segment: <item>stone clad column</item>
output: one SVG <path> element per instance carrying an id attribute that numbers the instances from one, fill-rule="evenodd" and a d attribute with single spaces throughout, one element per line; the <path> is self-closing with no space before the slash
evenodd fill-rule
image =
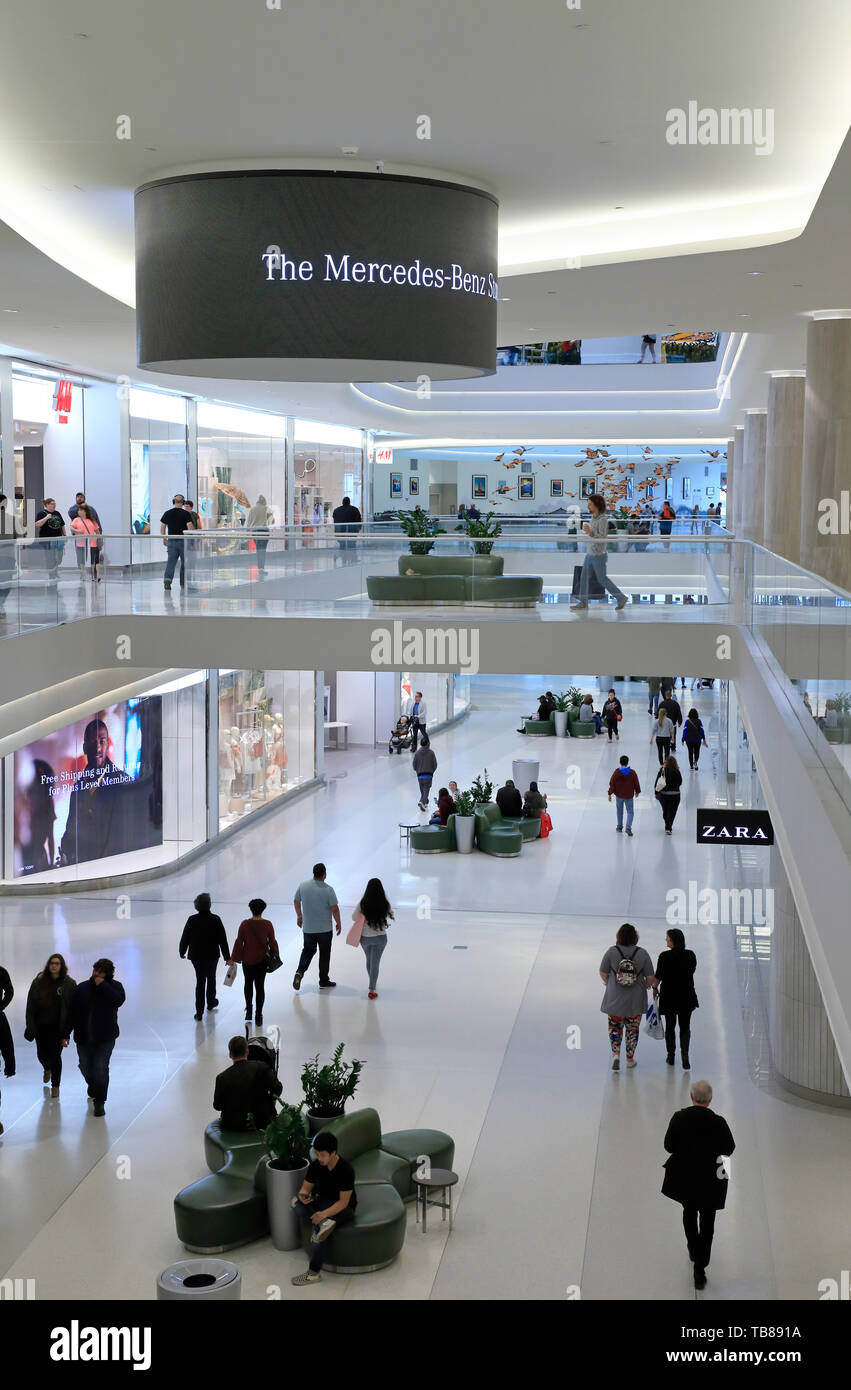
<path id="1" fill-rule="evenodd" d="M 800 518 L 802 490 L 804 410 L 806 383 L 804 370 L 771 373 L 767 421 L 765 461 L 764 546 L 794 563 L 800 563 Z"/>
<path id="2" fill-rule="evenodd" d="M 734 444 L 736 480 L 734 491 L 734 502 L 733 529 L 737 537 L 741 536 L 743 521 L 743 501 L 746 482 L 743 466 L 744 430 L 741 426 L 735 430 L 735 440 Z"/>
<path id="3" fill-rule="evenodd" d="M 743 466 L 740 472 L 740 479 L 743 484 L 742 507 L 742 538 L 762 545 L 763 540 L 765 483 L 766 436 L 767 414 L 765 410 L 748 410 L 745 416 L 743 455 Z"/>
<path id="4" fill-rule="evenodd" d="M 800 530 L 800 564 L 846 590 L 851 590 L 851 540 L 847 529 L 851 484 L 851 309 L 814 315 L 808 327 L 807 362 L 803 441 L 803 469 Z M 830 525 L 828 506 L 834 512 L 834 523 Z"/>
<path id="5" fill-rule="evenodd" d="M 726 463 L 727 485 L 726 493 L 725 514 L 726 525 L 729 530 L 733 530 L 733 520 L 735 501 L 735 436 L 727 440 L 726 447 L 727 458 Z"/>

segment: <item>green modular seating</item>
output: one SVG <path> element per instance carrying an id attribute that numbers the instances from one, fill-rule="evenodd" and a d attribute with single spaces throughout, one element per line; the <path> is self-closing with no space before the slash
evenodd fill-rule
<path id="1" fill-rule="evenodd" d="M 454 816 L 450 816 L 446 827 L 438 825 L 427 825 L 412 829 L 410 836 L 411 847 L 416 853 L 438 853 L 456 850 L 456 843 L 454 827 Z"/>
<path id="2" fill-rule="evenodd" d="M 538 737 L 547 736 L 555 736 L 555 727 L 554 720 L 551 718 L 546 720 L 529 719 L 525 721 L 525 730 L 527 735 Z"/>
<path id="3" fill-rule="evenodd" d="M 197 1253 L 210 1254 L 219 1253 L 267 1235 L 269 1229 L 265 1189 L 265 1150 L 262 1135 L 257 1132 L 224 1131 L 219 1121 L 214 1121 L 205 1132 L 205 1156 L 212 1173 L 184 1188 L 174 1200 L 175 1222 L 178 1237 L 187 1248 Z"/>
<path id="4" fill-rule="evenodd" d="M 387 1266 L 396 1258 L 403 1246 L 407 1227 L 407 1216 L 404 1203 L 398 1192 L 390 1183 L 379 1181 L 370 1183 L 357 1180 L 357 1206 L 353 1221 L 338 1227 L 326 1243 L 323 1269 L 342 1274 L 368 1273 Z M 311 1250 L 311 1235 L 307 1224 L 302 1227 L 302 1245 L 308 1255 Z"/>
<path id="5" fill-rule="evenodd" d="M 540 815 L 533 817 L 511 817 L 503 818 L 506 824 L 514 825 L 519 829 L 524 842 L 539 839 L 541 830 Z"/>
<path id="6" fill-rule="evenodd" d="M 515 857 L 521 853 L 523 836 L 518 826 L 503 819 L 496 803 L 487 803 L 476 807 L 475 815 L 476 827 L 476 841 L 480 850 L 495 857 Z"/>
<path id="7" fill-rule="evenodd" d="M 532 606 L 541 598 L 543 580 L 540 576 L 503 575 L 504 557 L 500 555 L 456 555 L 439 556 L 429 555 L 403 555 L 398 558 L 398 574 L 394 576 L 367 576 L 367 594 L 373 602 L 402 605 L 429 603 L 466 603 L 487 605 Z"/>
<path id="8" fill-rule="evenodd" d="M 454 1157 L 454 1141 L 443 1132 L 430 1130 L 398 1131 L 382 1136 L 379 1115 L 367 1107 L 329 1122 L 326 1129 L 337 1134 L 340 1154 L 354 1165 L 358 1202 L 354 1221 L 339 1228 L 329 1240 L 326 1269 L 346 1273 L 366 1272 L 390 1264 L 403 1246 L 406 1228 L 404 1199 L 414 1195 L 412 1176 L 425 1155 L 434 1167 L 450 1167 Z M 174 1201 L 177 1236 L 188 1249 L 203 1254 L 219 1253 L 267 1235 L 269 1228 L 265 1193 L 266 1153 L 261 1134 L 223 1131 L 220 1121 L 213 1121 L 205 1130 L 205 1155 L 211 1174 L 180 1191 Z M 305 1246 L 309 1249 L 310 1231 L 304 1229 Z"/>
<path id="9" fill-rule="evenodd" d="M 569 718 L 568 727 L 570 736 L 575 737 L 592 737 L 596 736 L 596 727 L 594 721 L 580 721 L 578 717 L 573 718 Z"/>
<path id="10" fill-rule="evenodd" d="M 410 1166 L 403 1160 L 382 1150 L 380 1120 L 377 1112 L 371 1108 L 365 1108 L 340 1117 L 324 1125 L 323 1132 L 331 1132 L 337 1137 L 339 1154 L 354 1166 L 356 1184 L 391 1183 L 403 1199 L 411 1195 L 411 1179 Z"/>
<path id="11" fill-rule="evenodd" d="M 398 558 L 398 574 L 403 577 L 412 574 L 422 577 L 449 575 L 469 577 L 475 576 L 481 578 L 503 576 L 504 557 L 500 555 L 457 555 L 449 556 L 421 555 L 403 555 Z"/>
<path id="12" fill-rule="evenodd" d="M 841 744 L 843 741 L 843 731 L 841 727 L 832 728 L 825 725 L 822 731 L 827 741 L 836 744 Z"/>

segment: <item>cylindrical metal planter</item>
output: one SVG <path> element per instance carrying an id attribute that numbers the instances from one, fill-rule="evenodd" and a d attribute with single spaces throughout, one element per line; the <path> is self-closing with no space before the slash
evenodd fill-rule
<path id="1" fill-rule="evenodd" d="M 274 1167 L 272 1159 L 266 1162 L 266 1190 L 271 1238 L 276 1249 L 284 1251 L 298 1249 L 301 1243 L 298 1218 L 291 1204 L 302 1184 L 308 1165 L 306 1161 L 296 1169 L 281 1169 Z"/>
<path id="2" fill-rule="evenodd" d="M 241 1275 L 237 1266 L 230 1262 L 215 1258 L 204 1257 L 177 1262 L 164 1270 L 157 1278 L 157 1299 L 166 1301 L 185 1300 L 199 1300 L 210 1301 L 239 1300 L 241 1296 Z"/>
<path id="3" fill-rule="evenodd" d="M 553 715 L 556 737 L 566 737 L 567 731 L 568 711 L 554 710 Z"/>
<path id="4" fill-rule="evenodd" d="M 524 795 L 529 789 L 531 781 L 538 781 L 540 764 L 537 760 L 523 759 L 514 759 L 512 763 L 512 776 L 516 788 Z"/>
<path id="5" fill-rule="evenodd" d="M 456 814 L 454 823 L 455 829 L 456 845 L 458 852 L 467 854 L 472 852 L 473 848 L 475 829 L 475 816 L 460 816 Z"/>

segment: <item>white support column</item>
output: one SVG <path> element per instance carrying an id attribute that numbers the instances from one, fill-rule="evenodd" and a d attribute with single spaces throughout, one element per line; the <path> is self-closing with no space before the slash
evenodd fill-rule
<path id="1" fill-rule="evenodd" d="M 735 457 L 736 479 L 734 498 L 733 530 L 737 537 L 741 536 L 743 521 L 743 501 L 745 489 L 747 485 L 744 468 L 744 427 L 735 429 Z"/>
<path id="2" fill-rule="evenodd" d="M 189 398 L 186 402 L 186 441 L 187 463 L 187 496 L 191 497 L 195 503 L 196 509 L 200 510 L 198 483 L 198 453 L 197 430 L 197 400 Z"/>
<path id="3" fill-rule="evenodd" d="M 743 453 L 743 466 L 740 477 L 744 485 L 742 492 L 742 538 L 763 545 L 767 411 L 761 410 L 747 410 L 745 417 Z"/>
<path id="4" fill-rule="evenodd" d="M 800 515 L 802 491 L 804 406 L 806 384 L 804 370 L 773 372 L 770 380 L 766 440 L 764 517 L 764 543 L 767 548 L 794 563 L 800 563 Z"/>
<path id="5" fill-rule="evenodd" d="M 324 751 L 325 751 L 324 738 L 324 670 L 316 670 L 315 675 L 315 774 L 317 778 L 323 779 L 325 766 Z"/>
<path id="6" fill-rule="evenodd" d="M 728 777 L 735 777 L 737 769 L 738 704 L 734 683 L 730 679 L 727 686 L 726 746 L 726 764 Z"/>
<path id="7" fill-rule="evenodd" d="M 14 508 L 15 490 L 14 436 L 14 414 L 12 372 L 12 359 L 0 356 L 0 489 L 9 499 L 10 510 Z"/>
<path id="8" fill-rule="evenodd" d="M 808 328 L 803 457 L 802 496 L 800 502 L 800 564 L 846 590 L 851 589 L 851 549 L 847 520 L 851 483 L 851 309 L 815 315 Z"/>

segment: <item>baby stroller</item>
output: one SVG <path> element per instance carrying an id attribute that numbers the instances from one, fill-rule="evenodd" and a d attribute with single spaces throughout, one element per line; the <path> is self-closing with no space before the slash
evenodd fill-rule
<path id="1" fill-rule="evenodd" d="M 412 746 L 412 732 L 410 720 L 402 714 L 399 719 L 396 726 L 391 732 L 388 747 L 388 752 L 391 756 L 395 752 L 401 755 L 403 749 L 410 750 Z"/>

